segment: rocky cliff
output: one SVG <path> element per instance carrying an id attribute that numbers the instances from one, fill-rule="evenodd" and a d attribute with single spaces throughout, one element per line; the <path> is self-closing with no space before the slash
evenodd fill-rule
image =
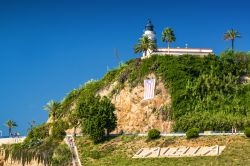
<path id="1" fill-rule="evenodd" d="M 150 129 L 155 128 L 163 132 L 168 132 L 171 130 L 171 126 L 172 122 L 167 120 L 167 113 L 170 109 L 171 101 L 171 97 L 168 89 L 165 88 L 163 83 L 160 79 L 156 79 L 155 96 L 153 99 L 148 100 L 144 100 L 144 89 L 143 85 L 137 85 L 136 87 L 132 88 L 125 84 L 124 88 L 121 89 L 118 93 L 113 95 L 111 98 L 112 103 L 115 105 L 116 109 L 115 113 L 117 117 L 117 128 L 115 132 L 118 133 L 122 131 L 126 133 L 133 133 L 137 132 L 144 133 Z M 110 96 L 110 94 L 115 87 L 117 83 L 116 82 L 111 85 L 105 88 L 97 93 L 101 96 Z M 155 75 L 152 74 L 146 77 L 149 78 L 155 78 Z M 166 108 L 170 108 L 167 111 Z"/>

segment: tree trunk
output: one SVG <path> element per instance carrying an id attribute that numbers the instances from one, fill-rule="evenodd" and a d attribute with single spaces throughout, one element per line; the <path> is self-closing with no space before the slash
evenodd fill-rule
<path id="1" fill-rule="evenodd" d="M 12 132 L 10 127 L 9 129 L 9 137 L 10 137 Z"/>
<path id="2" fill-rule="evenodd" d="M 110 134 L 109 130 L 107 130 L 107 136 L 109 139 Z"/>
<path id="3" fill-rule="evenodd" d="M 232 39 L 232 44 L 231 42 L 232 46 L 232 50 L 234 53 L 234 39 Z"/>
<path id="4" fill-rule="evenodd" d="M 170 42 L 168 42 L 168 54 L 170 53 L 170 49 L 169 51 L 170 47 Z"/>

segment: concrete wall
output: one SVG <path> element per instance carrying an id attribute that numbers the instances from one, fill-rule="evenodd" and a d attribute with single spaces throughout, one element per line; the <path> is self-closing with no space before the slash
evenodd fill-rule
<path id="1" fill-rule="evenodd" d="M 0 146 L 3 144 L 10 144 L 19 143 L 23 142 L 26 137 L 22 137 L 18 138 L 0 138 Z"/>

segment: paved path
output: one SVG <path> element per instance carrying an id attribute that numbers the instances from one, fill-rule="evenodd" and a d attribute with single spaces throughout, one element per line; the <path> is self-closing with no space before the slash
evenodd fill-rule
<path id="1" fill-rule="evenodd" d="M 212 133 L 199 133 L 199 136 L 214 136 L 218 135 L 216 136 L 223 135 L 244 135 L 244 134 L 243 132 L 233 133 L 216 133 L 210 132 Z M 161 136 L 170 137 L 174 136 L 177 137 L 182 137 L 187 135 L 184 133 L 162 133 L 160 134 Z M 139 136 L 147 136 L 147 133 L 138 133 L 140 134 L 136 134 Z"/>

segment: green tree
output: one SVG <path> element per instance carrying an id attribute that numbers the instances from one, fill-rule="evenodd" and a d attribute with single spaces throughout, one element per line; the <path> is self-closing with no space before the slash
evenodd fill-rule
<path id="1" fill-rule="evenodd" d="M 4 124 L 8 127 L 9 135 L 10 137 L 12 134 L 12 129 L 15 127 L 17 127 L 16 121 L 15 123 L 13 120 L 9 120 Z"/>
<path id="2" fill-rule="evenodd" d="M 231 40 L 231 48 L 233 52 L 234 50 L 234 42 L 236 38 L 240 38 L 241 36 L 239 32 L 233 29 L 228 30 L 225 34 L 224 32 L 224 40 Z"/>
<path id="3" fill-rule="evenodd" d="M 81 119 L 83 132 L 84 132 L 90 135 L 91 139 L 96 143 L 101 142 L 104 138 L 105 134 L 105 130 L 108 137 L 111 131 L 115 129 L 116 125 L 116 117 L 114 113 L 115 109 L 114 105 L 113 105 L 107 97 L 103 97 L 102 99 L 98 96 L 90 95 L 86 96 L 86 95 L 80 97 L 82 98 L 78 100 L 77 109 L 79 116 Z"/>
<path id="4" fill-rule="evenodd" d="M 104 124 L 104 128 L 105 128 L 107 132 L 107 136 L 109 136 L 109 133 L 115 129 L 116 127 L 116 119 L 117 121 L 115 114 L 114 115 L 115 107 L 107 97 L 105 96 L 100 102 L 100 107 L 101 107 L 100 109 L 102 112 L 104 119 L 105 119 Z"/>
<path id="5" fill-rule="evenodd" d="M 49 115 L 50 118 L 51 116 L 54 121 L 58 115 L 57 116 L 57 112 L 60 107 L 60 103 L 53 100 L 49 101 L 46 105 L 45 107 L 44 105 L 44 110 L 48 111 Z"/>
<path id="6" fill-rule="evenodd" d="M 167 42 L 168 46 L 168 50 L 170 48 L 170 44 L 171 42 L 175 42 L 176 40 L 176 38 L 173 30 L 171 30 L 173 29 L 168 27 L 164 29 L 162 33 L 162 40 L 163 42 Z"/>
<path id="7" fill-rule="evenodd" d="M 155 40 L 150 39 L 148 36 L 143 36 L 143 37 L 139 39 L 138 43 L 134 46 L 134 52 L 137 53 L 143 52 L 145 57 L 146 55 L 147 57 L 147 51 L 150 50 L 152 51 L 156 49 L 157 47 Z"/>

